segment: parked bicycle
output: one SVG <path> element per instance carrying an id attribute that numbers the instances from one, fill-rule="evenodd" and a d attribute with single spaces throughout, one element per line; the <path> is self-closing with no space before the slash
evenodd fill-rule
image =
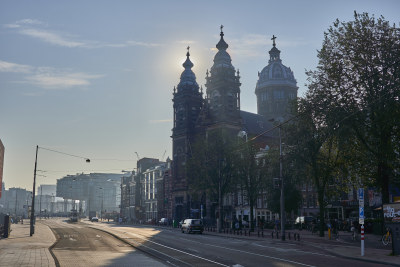
<path id="1" fill-rule="evenodd" d="M 351 228 L 352 236 L 352 240 L 355 241 L 358 239 L 358 235 L 357 230 L 353 225 Z"/>
<path id="2" fill-rule="evenodd" d="M 385 244 L 385 246 L 392 242 L 392 236 L 391 232 L 389 228 L 386 228 L 386 233 L 382 236 L 381 240 L 384 246 Z"/>
<path id="3" fill-rule="evenodd" d="M 339 233 L 338 229 L 334 228 L 332 230 L 333 238 L 336 240 L 340 239 L 339 238 Z"/>

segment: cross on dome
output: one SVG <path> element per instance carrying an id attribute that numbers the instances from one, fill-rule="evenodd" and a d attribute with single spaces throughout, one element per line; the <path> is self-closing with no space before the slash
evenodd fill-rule
<path id="1" fill-rule="evenodd" d="M 275 39 L 277 38 L 274 34 L 273 37 L 270 39 L 273 40 L 273 46 L 275 47 L 276 46 Z"/>

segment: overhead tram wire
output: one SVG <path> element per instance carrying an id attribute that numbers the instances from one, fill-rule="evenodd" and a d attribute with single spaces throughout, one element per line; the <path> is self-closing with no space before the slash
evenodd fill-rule
<path id="1" fill-rule="evenodd" d="M 66 155 L 73 157 L 84 159 L 85 159 L 89 164 L 90 160 L 88 157 L 84 157 L 71 154 L 59 151 L 52 149 L 41 147 L 38 146 L 38 148 L 49 151 L 61 154 Z"/>

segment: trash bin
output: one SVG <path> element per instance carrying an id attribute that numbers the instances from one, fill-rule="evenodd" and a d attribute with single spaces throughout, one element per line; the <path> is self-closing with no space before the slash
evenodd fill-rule
<path id="1" fill-rule="evenodd" d="M 5 215 L 7 216 L 4 216 L 4 231 L 3 236 L 4 238 L 8 238 L 10 234 L 11 230 L 11 219 L 9 215 Z"/>

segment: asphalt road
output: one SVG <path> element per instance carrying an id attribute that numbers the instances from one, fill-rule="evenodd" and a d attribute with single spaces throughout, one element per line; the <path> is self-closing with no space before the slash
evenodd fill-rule
<path id="1" fill-rule="evenodd" d="M 51 228 L 57 239 L 56 244 L 50 249 L 57 260 L 56 264 L 63 267 L 72 266 L 125 266 L 165 266 L 165 265 L 143 253 L 125 242 L 123 242 L 113 236 L 102 231 L 91 228 L 86 224 L 78 223 L 69 223 L 68 220 L 53 219 L 44 221 Z"/>
<path id="2" fill-rule="evenodd" d="M 298 266 L 349 266 L 353 267 L 362 266 L 385 266 L 348 259 L 343 259 L 329 254 L 316 246 L 312 246 L 302 243 L 283 243 L 278 240 L 267 239 L 261 240 L 248 240 L 210 235 L 206 232 L 202 234 L 183 234 L 177 229 L 140 226 L 122 226 L 113 224 L 99 223 L 91 223 L 87 222 L 88 225 L 110 232 L 141 250 L 160 259 L 167 265 L 184 266 Z"/>

